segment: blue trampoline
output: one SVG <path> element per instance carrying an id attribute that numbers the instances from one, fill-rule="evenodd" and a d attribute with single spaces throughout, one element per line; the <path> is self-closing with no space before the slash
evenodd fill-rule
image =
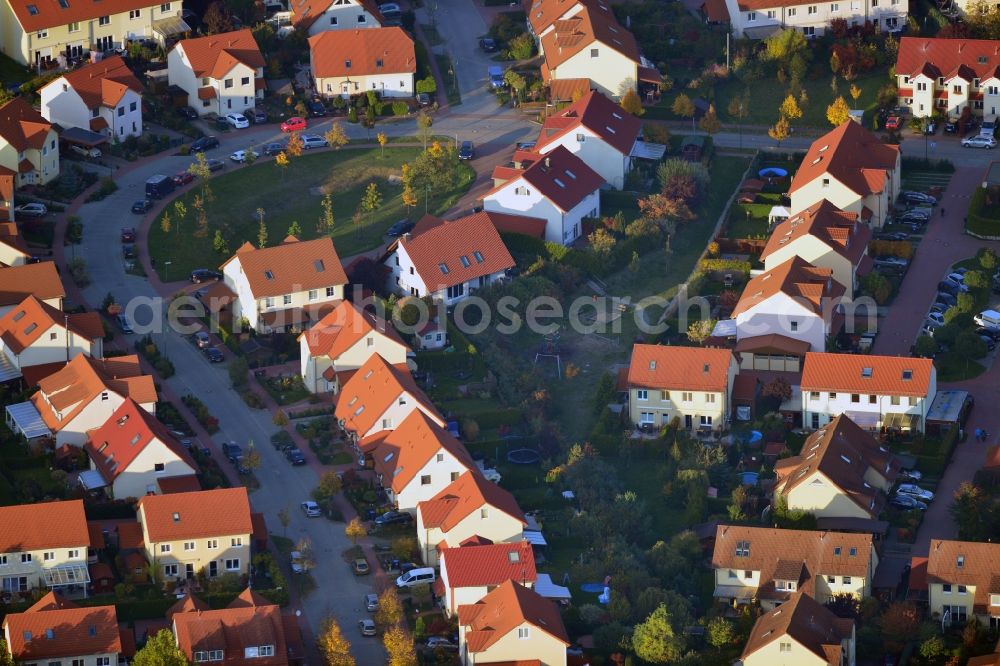
<path id="1" fill-rule="evenodd" d="M 509 463 L 525 465 L 538 463 L 540 460 L 540 455 L 537 450 L 526 448 L 519 448 L 511 451 L 507 453 L 507 459 Z"/>
<path id="2" fill-rule="evenodd" d="M 743 472 L 741 476 L 742 476 L 742 484 L 749 486 L 756 486 L 758 482 L 758 478 L 759 476 L 757 472 Z"/>
<path id="3" fill-rule="evenodd" d="M 759 177 L 763 178 L 774 177 L 782 178 L 788 176 L 788 171 L 785 169 L 777 167 L 767 167 L 759 170 Z"/>
<path id="4" fill-rule="evenodd" d="M 583 592 L 597 594 L 602 594 L 605 586 L 601 583 L 585 583 L 581 584 L 580 588 Z"/>

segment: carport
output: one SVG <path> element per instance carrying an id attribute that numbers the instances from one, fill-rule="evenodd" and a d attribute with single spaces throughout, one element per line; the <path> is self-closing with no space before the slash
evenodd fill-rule
<path id="1" fill-rule="evenodd" d="M 90 149 L 108 142 L 108 137 L 101 133 L 77 127 L 63 129 L 59 139 L 67 143 L 81 146 Z"/>
<path id="2" fill-rule="evenodd" d="M 45 423 L 33 402 L 29 401 L 6 406 L 6 423 L 11 430 L 22 435 L 29 440 L 41 437 L 51 437 L 52 433 Z"/>

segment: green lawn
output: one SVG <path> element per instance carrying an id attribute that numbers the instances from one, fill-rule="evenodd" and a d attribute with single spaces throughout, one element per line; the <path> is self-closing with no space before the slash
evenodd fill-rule
<path id="1" fill-rule="evenodd" d="M 4 54 L 0 54 L 0 83 L 26 82 L 34 76 L 31 71 Z"/>
<path id="2" fill-rule="evenodd" d="M 842 78 L 838 79 L 838 94 L 834 95 L 830 85 L 832 74 L 817 79 L 807 78 L 802 85 L 808 96 L 808 103 L 803 109 L 803 117 L 792 122 L 792 126 L 821 128 L 825 130 L 832 128 L 826 117 L 826 110 L 837 95 L 844 96 L 851 108 L 872 109 L 876 106 L 876 94 L 879 88 L 890 82 L 887 69 L 878 69 L 857 77 L 852 83 L 845 82 Z M 734 77 L 715 85 L 714 105 L 722 123 L 735 124 L 737 119 L 729 117 L 727 109 L 731 99 L 741 95 L 749 88 L 750 95 L 749 114 L 742 124 L 749 125 L 772 125 L 778 118 L 778 107 L 785 95 L 786 86 L 770 81 L 762 81 L 748 86 Z M 680 120 L 669 111 L 674 99 L 681 92 L 694 99 L 702 95 L 700 90 L 670 90 L 656 106 L 664 108 L 654 116 Z M 856 85 L 863 91 L 856 104 L 851 101 L 848 93 L 851 83 Z"/>
<path id="3" fill-rule="evenodd" d="M 389 181 L 389 176 L 399 176 L 402 164 L 412 161 L 421 150 L 415 147 L 387 147 L 383 158 L 377 148 L 309 153 L 293 159 L 285 174 L 270 161 L 211 179 L 210 183 L 213 199 L 205 207 L 209 228 L 207 237 L 195 238 L 196 215 L 191 201 L 201 189 L 196 188 L 180 197 L 188 210 L 185 219 L 179 222 L 173 206 L 168 207 L 173 227 L 168 235 L 163 232 L 159 218 L 150 228 L 149 251 L 159 270 L 167 260 L 171 262 L 169 277 L 176 279 L 196 268 L 218 266 L 245 240 L 257 244 L 259 218 L 257 210 L 262 207 L 270 245 L 284 238 L 293 220 L 299 222 L 304 240 L 317 237 L 316 224 L 322 213 L 321 202 L 324 191 L 332 194 L 335 222 L 332 236 L 340 257 L 346 257 L 377 247 L 383 242 L 386 228 L 408 215 L 400 199 L 402 185 Z M 454 191 L 431 195 L 427 210 L 436 214 L 448 209 L 468 189 L 475 175 L 467 167 L 465 183 Z M 383 197 L 381 207 L 370 217 L 365 213 L 360 228 L 352 220 L 367 186 L 375 182 Z M 215 230 L 221 230 L 230 252 L 222 253 L 212 249 Z M 417 193 L 420 201 L 411 216 L 417 219 L 424 211 L 423 193 Z"/>

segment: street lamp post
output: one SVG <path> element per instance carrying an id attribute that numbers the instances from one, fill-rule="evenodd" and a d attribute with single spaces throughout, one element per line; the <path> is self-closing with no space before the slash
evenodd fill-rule
<path id="1" fill-rule="evenodd" d="M 744 110 L 744 106 L 742 100 L 739 104 L 739 117 L 740 119 L 738 124 L 739 144 L 739 149 L 742 150 L 742 122 Z"/>
<path id="2" fill-rule="evenodd" d="M 172 261 L 164 261 L 163 265 L 164 267 L 164 283 L 165 283 L 169 282 L 168 277 L 168 268 L 172 263 Z"/>

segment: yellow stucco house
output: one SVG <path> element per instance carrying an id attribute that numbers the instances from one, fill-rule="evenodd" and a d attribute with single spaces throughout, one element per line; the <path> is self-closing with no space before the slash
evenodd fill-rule
<path id="1" fill-rule="evenodd" d="M 27 185 L 44 185 L 59 175 L 59 158 L 58 137 L 51 124 L 22 97 L 17 97 L 0 107 L 0 175 L 14 176 L 15 188 Z M 4 20 L 0 16 L 0 25 Z"/>
<path id="2" fill-rule="evenodd" d="M 634 346 L 628 373 L 629 415 L 633 424 L 658 428 L 669 424 L 675 416 L 681 420 L 682 427 L 689 430 L 718 431 L 726 427 L 731 412 L 730 401 L 734 381 L 739 369 L 732 352 L 727 349 L 702 348 L 638 344 Z"/>
<path id="3" fill-rule="evenodd" d="M 54 591 L 48 593 L 24 612 L 7 614 L 3 623 L 3 636 L 6 642 L 6 651 L 15 662 L 24 666 L 50 666 L 65 663 L 75 666 L 115 666 L 123 649 L 115 605 L 82 607 Z"/>
<path id="4" fill-rule="evenodd" d="M 995 631 L 1000 628 L 1000 590 L 997 586 L 997 576 L 1000 569 L 1000 544 L 931 539 L 927 563 L 928 611 L 935 620 L 961 626 L 974 617 Z"/>
<path id="5" fill-rule="evenodd" d="M 13 530 L 5 530 L 0 533 L 0 591 L 6 594 L 15 595 L 41 588 L 47 588 L 75 596 L 86 596 L 86 584 L 90 582 L 88 570 L 88 551 L 91 541 L 82 500 L 53 502 L 0 507 L 0 525 L 20 527 Z"/>
<path id="6" fill-rule="evenodd" d="M 851 594 L 860 598 L 871 594 L 873 577 L 878 561 L 871 534 L 766 528 L 760 527 L 719 525 L 717 529 L 712 564 L 715 574 L 715 598 L 735 604 L 750 603 L 756 599 L 765 610 L 785 603 L 801 590 L 823 604 L 836 594 Z"/>
<path id="7" fill-rule="evenodd" d="M 775 466 L 777 478 L 774 492 L 776 497 L 784 497 L 789 509 L 805 511 L 819 518 L 847 518 L 876 519 L 882 511 L 886 495 L 896 481 L 901 465 L 898 459 L 869 433 L 857 425 L 844 413 L 807 438 L 799 455 L 779 460 Z"/>
<path id="8" fill-rule="evenodd" d="M 742 655 L 743 666 L 772 666 L 776 665 L 813 666 L 854 666 L 856 662 L 855 626 L 853 620 L 841 618 L 803 592 L 797 592 L 785 603 L 761 616 L 752 629 Z"/>
<path id="9" fill-rule="evenodd" d="M 137 518 L 142 528 L 143 543 L 147 560 L 160 580 L 179 580 L 192 578 L 203 569 L 209 578 L 224 574 L 249 574 L 251 538 L 253 531 L 249 501 L 245 487 L 160 495 L 148 495 L 139 500 Z"/>

